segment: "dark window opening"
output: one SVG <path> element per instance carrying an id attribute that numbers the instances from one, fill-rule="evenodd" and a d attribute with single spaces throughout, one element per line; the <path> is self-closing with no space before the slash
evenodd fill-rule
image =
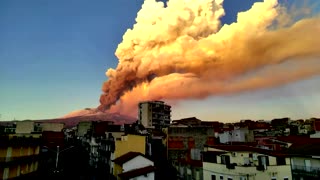
<path id="1" fill-rule="evenodd" d="M 216 180 L 216 175 L 211 175 L 211 180 Z"/>
<path id="2" fill-rule="evenodd" d="M 221 164 L 224 164 L 229 165 L 230 163 L 230 156 L 226 155 L 221 155 Z"/>
<path id="3" fill-rule="evenodd" d="M 286 159 L 282 157 L 278 157 L 276 158 L 277 164 L 278 165 L 286 165 Z"/>

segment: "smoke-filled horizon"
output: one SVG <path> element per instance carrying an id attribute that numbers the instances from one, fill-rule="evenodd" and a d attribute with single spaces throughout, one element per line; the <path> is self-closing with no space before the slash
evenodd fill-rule
<path id="1" fill-rule="evenodd" d="M 135 25 L 124 34 L 123 39 L 116 51 L 119 63 L 116 69 L 109 69 L 106 73 L 108 79 L 104 84 L 102 89 L 104 93 L 100 98 L 100 110 L 110 109 L 111 112 L 117 111 L 125 114 L 132 115 L 136 113 L 137 102 L 144 100 L 164 100 L 177 101 L 187 99 L 202 99 L 210 96 L 244 92 L 278 86 L 308 78 L 320 74 L 319 58 L 320 54 L 320 38 L 318 34 L 320 30 L 320 18 L 312 15 L 305 9 L 295 9 L 294 13 L 287 10 L 275 0 L 267 0 L 255 3 L 248 11 L 239 13 L 237 21 L 229 25 L 221 25 L 220 19 L 224 15 L 223 0 L 204 0 L 200 1 L 180 0 L 169 0 L 166 6 L 161 2 L 153 0 L 146 0 L 137 16 Z"/>

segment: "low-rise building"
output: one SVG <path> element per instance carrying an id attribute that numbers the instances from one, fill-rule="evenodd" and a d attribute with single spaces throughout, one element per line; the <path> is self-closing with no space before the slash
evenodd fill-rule
<path id="1" fill-rule="evenodd" d="M 15 133 L 18 134 L 29 134 L 33 132 L 34 132 L 35 128 L 34 130 L 34 122 L 29 120 L 24 120 L 26 121 L 17 121 L 16 124 L 16 128 Z"/>
<path id="2" fill-rule="evenodd" d="M 129 152 L 113 160 L 115 167 L 114 165 L 115 171 L 114 169 L 115 174 L 114 175 L 119 179 L 128 180 L 126 179 L 143 180 L 154 180 L 155 176 L 154 172 L 155 170 L 154 163 L 143 154 L 138 152 Z"/>
<path id="3" fill-rule="evenodd" d="M 38 123 L 41 128 L 41 131 L 49 131 L 58 132 L 62 132 L 63 129 L 65 125 L 64 123 L 55 123 L 41 122 L 43 123 Z"/>
<path id="4" fill-rule="evenodd" d="M 253 130 L 249 130 L 248 128 L 243 128 L 239 129 L 235 129 L 231 131 L 226 131 L 222 133 L 219 134 L 219 137 L 220 143 L 237 142 L 254 142 L 254 135 Z"/>
<path id="5" fill-rule="evenodd" d="M 206 147 L 203 153 L 203 179 L 220 180 L 220 179 L 235 180 L 246 180 L 269 179 L 273 180 L 274 179 L 291 180 L 292 178 L 291 172 L 290 159 L 289 155 L 273 151 L 265 150 L 247 146 L 237 145 L 216 145 Z"/>
<path id="6" fill-rule="evenodd" d="M 89 121 L 87 122 L 79 122 L 77 126 L 77 129 L 76 136 L 80 138 L 84 137 L 85 134 L 87 134 L 88 130 L 92 130 L 93 126 L 93 122 Z"/>
<path id="7" fill-rule="evenodd" d="M 215 144 L 215 129 L 220 123 L 210 123 L 202 121 L 194 117 L 190 118 L 186 118 L 179 120 L 175 120 L 168 128 L 167 136 L 168 160 L 172 162 L 178 172 L 180 178 L 185 179 L 195 179 L 197 180 L 202 179 L 202 171 L 201 150 L 202 152 L 205 144 Z"/>
<path id="8" fill-rule="evenodd" d="M 137 152 L 142 154 L 145 155 L 146 151 L 146 136 L 138 135 L 128 134 L 122 136 L 121 140 L 116 140 L 115 143 L 115 150 L 113 154 L 111 156 L 111 160 L 113 160 L 129 152 Z M 117 173 L 115 170 L 114 163 L 111 163 L 111 170 L 116 177 Z"/>

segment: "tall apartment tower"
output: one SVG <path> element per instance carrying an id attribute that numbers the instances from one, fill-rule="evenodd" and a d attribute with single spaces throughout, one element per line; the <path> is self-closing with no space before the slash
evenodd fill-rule
<path id="1" fill-rule="evenodd" d="M 171 115 L 171 106 L 170 106 L 166 104 L 162 101 L 145 101 L 139 103 L 139 113 L 138 111 L 139 120 L 140 124 L 147 128 L 158 128 L 167 127 L 170 125 Z"/>

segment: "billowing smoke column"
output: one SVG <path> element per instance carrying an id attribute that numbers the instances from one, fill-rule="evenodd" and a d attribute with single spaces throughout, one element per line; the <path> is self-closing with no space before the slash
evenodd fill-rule
<path id="1" fill-rule="evenodd" d="M 320 55 L 320 18 L 312 17 L 297 20 L 290 16 L 285 9 L 278 4 L 277 0 L 267 0 L 255 3 L 249 11 L 239 13 L 235 23 L 221 26 L 219 19 L 225 14 L 222 6 L 223 0 L 168 0 L 166 8 L 163 3 L 152 0 L 146 0 L 136 19 L 137 23 L 123 35 L 123 43 L 120 43 L 116 51 L 116 55 L 119 59 L 119 63 L 116 69 L 109 69 L 106 74 L 110 78 L 103 85 L 104 94 L 101 94 L 99 110 L 119 111 L 128 114 L 135 113 L 137 104 L 141 100 L 164 100 L 199 99 L 214 95 L 233 93 L 271 87 L 292 82 L 320 74 L 320 64 L 318 59 Z"/>

